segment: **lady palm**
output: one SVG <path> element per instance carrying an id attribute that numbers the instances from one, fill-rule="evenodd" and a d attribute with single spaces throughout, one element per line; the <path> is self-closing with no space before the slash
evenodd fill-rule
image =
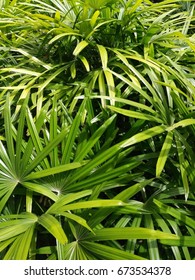
<path id="1" fill-rule="evenodd" d="M 35 0 L 24 3 L 20 1 L 4 2 L 5 9 L 1 11 L 1 38 L 0 59 L 2 67 L 0 84 L 1 88 L 0 183 L 0 208 L 1 212 L 0 235 L 0 255 L 2 259 L 37 259 L 43 255 L 50 259 L 168 259 L 192 259 L 194 255 L 194 219 L 192 210 L 194 206 L 194 150 L 193 146 L 194 126 L 194 39 L 193 35 L 194 7 L 192 2 L 185 8 L 174 1 L 165 1 L 155 4 L 148 1 L 79 1 Z"/>

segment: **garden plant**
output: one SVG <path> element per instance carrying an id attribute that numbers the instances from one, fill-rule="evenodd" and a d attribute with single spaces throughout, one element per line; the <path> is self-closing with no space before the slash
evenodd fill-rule
<path id="1" fill-rule="evenodd" d="M 162 1 L 138 0 L 25 0 L 0 0 L 0 260 L 11 260 L 145 260 L 195 260 L 195 20 L 195 1 L 166 0 Z"/>

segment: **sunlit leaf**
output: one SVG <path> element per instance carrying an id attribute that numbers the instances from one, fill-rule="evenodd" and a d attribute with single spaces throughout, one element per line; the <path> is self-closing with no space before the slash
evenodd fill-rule
<path id="1" fill-rule="evenodd" d="M 98 259 L 118 260 L 143 260 L 145 259 L 141 257 L 128 252 L 117 249 L 116 248 L 112 248 L 109 246 L 104 245 L 85 241 L 81 244 L 94 254 L 98 256 Z"/>
<path id="2" fill-rule="evenodd" d="M 172 216 L 181 221 L 185 224 L 195 229 L 195 222 L 193 218 L 187 216 L 178 209 L 173 208 L 175 207 L 169 206 L 161 202 L 156 199 L 154 199 L 154 202 L 159 208 L 162 213 L 166 213 Z"/>
<path id="3" fill-rule="evenodd" d="M 173 134 L 172 131 L 169 131 L 167 134 L 167 135 L 164 142 L 159 156 L 158 159 L 156 167 L 156 175 L 157 177 L 160 176 L 162 171 L 164 167 L 169 154 L 169 152 L 171 148 L 173 138 Z"/>
<path id="4" fill-rule="evenodd" d="M 164 239 L 177 240 L 177 236 L 173 234 L 167 233 L 165 233 L 161 231 L 144 228 L 136 228 L 130 227 L 132 228 L 125 227 L 127 228 L 113 228 L 96 230 L 94 236 L 92 237 L 91 235 L 91 240 L 114 240 L 133 239 Z"/>
<path id="5" fill-rule="evenodd" d="M 98 199 L 100 200 L 95 200 L 83 202 L 77 202 L 72 204 L 68 204 L 64 206 L 60 207 L 54 211 L 53 212 L 57 214 L 58 213 L 62 213 L 66 211 L 74 210 L 79 209 L 93 208 L 100 207 L 113 207 L 126 205 L 121 201 L 119 200 L 104 200 Z"/>
<path id="6" fill-rule="evenodd" d="M 162 125 L 163 126 L 158 126 L 150 128 L 133 136 L 129 139 L 125 141 L 121 144 L 121 147 L 127 147 L 131 145 L 136 144 L 136 143 L 144 141 L 164 132 L 166 129 L 166 127 Z"/>
<path id="7" fill-rule="evenodd" d="M 87 46 L 88 46 L 89 43 L 85 41 L 81 41 L 76 47 L 73 53 L 73 55 L 77 56 L 78 55 L 79 55 L 82 50 Z"/>
<path id="8" fill-rule="evenodd" d="M 56 218 L 49 214 L 42 214 L 38 219 L 38 223 L 41 225 L 51 233 L 60 243 L 64 244 L 68 242 L 68 240 L 64 231 L 61 226 L 59 222 Z"/>
<path id="9" fill-rule="evenodd" d="M 102 68 L 105 69 L 107 68 L 108 58 L 108 56 L 107 51 L 105 47 L 101 45 L 97 45 L 97 49 L 98 48 L 102 63 Z"/>

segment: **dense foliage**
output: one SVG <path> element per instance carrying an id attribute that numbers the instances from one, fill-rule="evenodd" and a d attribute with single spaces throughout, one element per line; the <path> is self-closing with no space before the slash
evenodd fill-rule
<path id="1" fill-rule="evenodd" d="M 78 1 L 64 0 L 14 0 L 10 1 L 2 0 L 0 6 L 0 259 L 136 259 L 191 259 L 195 258 L 195 99 L 195 21 L 193 1 L 164 0 L 157 3 L 146 0 L 83 0 Z"/>

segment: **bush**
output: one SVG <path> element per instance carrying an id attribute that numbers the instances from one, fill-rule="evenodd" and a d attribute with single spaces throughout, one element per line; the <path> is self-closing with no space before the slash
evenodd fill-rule
<path id="1" fill-rule="evenodd" d="M 104 0 L 94 1 L 36 0 L 20 1 L 1 1 L 0 24 L 1 31 L 0 64 L 0 208 L 0 259 L 7 259 L 144 259 L 193 259 L 195 252 L 194 188 L 195 176 L 195 159 L 194 138 L 195 134 L 194 73 L 195 66 L 194 7 L 193 1 L 183 2 L 169 0 L 153 3 L 148 0 L 126 1 Z"/>

